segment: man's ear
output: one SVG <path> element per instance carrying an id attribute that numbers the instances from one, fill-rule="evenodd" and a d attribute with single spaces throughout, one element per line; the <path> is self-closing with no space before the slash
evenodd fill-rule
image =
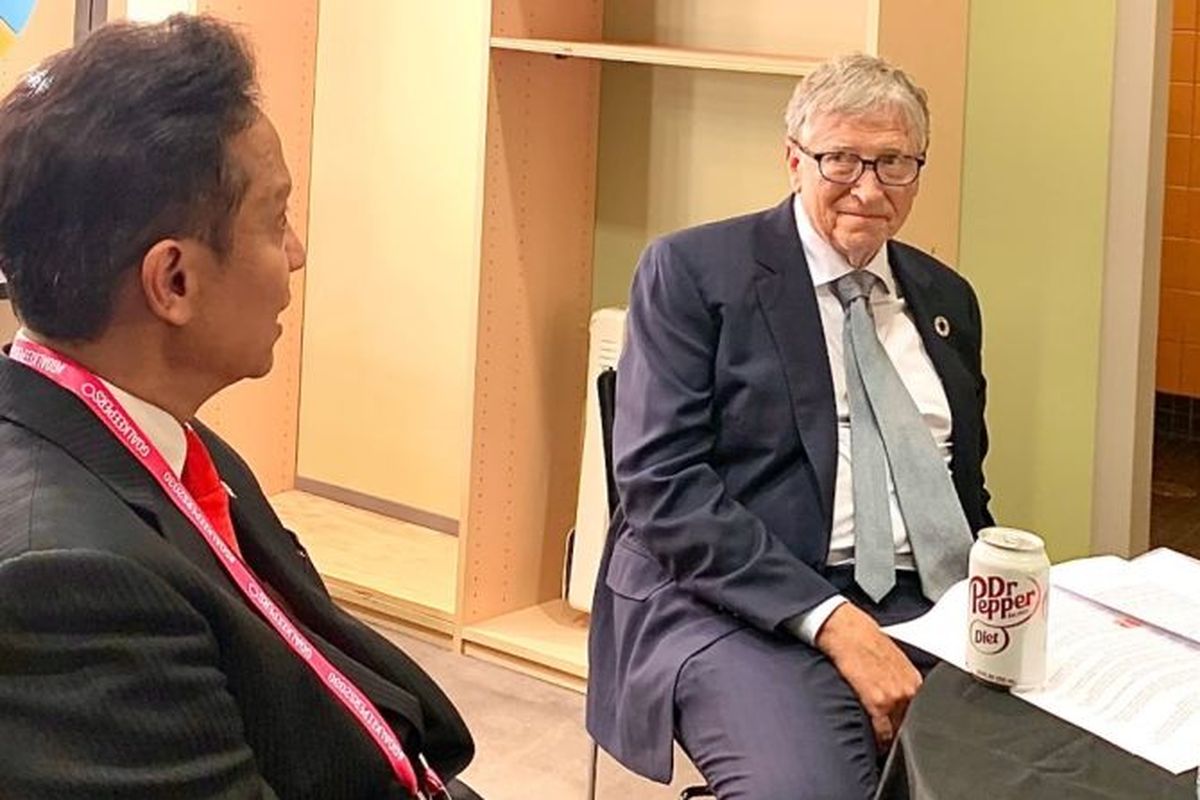
<path id="1" fill-rule="evenodd" d="M 148 310 L 155 316 L 170 324 L 178 326 L 186 324 L 195 314 L 198 279 L 193 263 L 195 256 L 193 243 L 175 239 L 164 239 L 154 244 L 145 254 L 140 267 L 140 284 Z"/>
<path id="2" fill-rule="evenodd" d="M 802 155 L 790 139 L 785 139 L 785 162 L 788 173 L 788 180 L 793 192 L 798 192 L 800 188 L 799 170 Z"/>

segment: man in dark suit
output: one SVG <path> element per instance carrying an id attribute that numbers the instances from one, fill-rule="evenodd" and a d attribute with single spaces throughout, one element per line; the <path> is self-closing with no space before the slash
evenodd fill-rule
<path id="1" fill-rule="evenodd" d="M 880 626 L 917 616 L 953 581 L 964 576 L 972 532 L 991 523 L 982 469 L 986 449 L 980 313 L 968 283 L 934 258 L 892 239 L 911 210 L 928 141 L 927 98 L 902 71 L 878 59 L 855 55 L 825 64 L 799 84 L 787 112 L 787 164 L 795 194 L 773 209 L 668 235 L 650 245 L 638 265 L 628 312 L 625 350 L 618 368 L 613 458 L 620 497 L 592 611 L 588 728 L 602 746 L 627 766 L 658 781 L 670 779 L 672 737 L 676 737 L 721 799 L 869 798 L 878 780 L 878 755 L 888 746 L 921 679 L 922 654 L 900 649 Z"/>
<path id="2" fill-rule="evenodd" d="M 302 268 L 306 255 L 286 216 L 291 183 L 274 127 L 258 108 L 253 59 L 236 33 L 209 18 L 175 17 L 157 26 L 108 26 L 28 75 L 0 106 L 0 263 L 23 327 L 0 367 L 0 795 L 6 798 L 269 798 L 313 800 L 444 797 L 437 775 L 449 780 L 471 760 L 474 744 L 457 710 L 420 667 L 380 636 L 335 606 L 297 539 L 281 525 L 247 466 L 229 446 L 193 418 L 200 405 L 222 387 L 269 371 L 292 272 Z"/>

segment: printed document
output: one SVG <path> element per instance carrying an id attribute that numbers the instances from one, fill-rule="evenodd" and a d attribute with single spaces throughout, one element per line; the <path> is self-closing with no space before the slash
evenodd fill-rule
<path id="1" fill-rule="evenodd" d="M 1051 568 L 1048 616 L 1048 678 L 1044 687 L 1013 691 L 1014 695 L 1178 775 L 1200 763 L 1200 562 L 1170 551 L 1157 550 L 1129 561 L 1111 555 L 1064 563 Z M 889 635 L 923 649 L 962 669 L 966 667 L 968 602 L 966 580 L 952 587 L 931 611 L 916 620 L 884 628 Z"/>

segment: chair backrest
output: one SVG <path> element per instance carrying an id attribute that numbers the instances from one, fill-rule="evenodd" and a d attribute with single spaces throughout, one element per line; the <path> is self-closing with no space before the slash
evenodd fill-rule
<path id="1" fill-rule="evenodd" d="M 615 512 L 619 504 L 615 478 L 612 448 L 613 425 L 615 406 L 615 398 L 617 374 L 615 369 L 606 368 L 597 376 L 596 387 L 598 395 L 604 459 L 606 471 L 608 505 L 610 516 Z"/>
<path id="2" fill-rule="evenodd" d="M 609 512 L 614 514 L 620 502 L 616 487 L 612 448 L 613 427 L 617 373 L 615 369 L 606 368 L 597 376 L 596 387 L 598 396 L 604 458 L 606 470 Z M 681 795 L 681 800 L 690 800 L 694 798 L 715 796 L 707 786 L 686 787 Z M 593 741 L 593 758 L 589 798 L 595 799 L 595 769 L 596 745 Z M 611 549 L 611 535 L 605 546 L 606 552 Z M 607 564 L 607 553 L 602 563 Z"/>

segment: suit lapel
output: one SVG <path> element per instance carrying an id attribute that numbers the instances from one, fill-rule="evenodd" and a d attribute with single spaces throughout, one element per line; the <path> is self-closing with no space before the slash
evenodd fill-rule
<path id="1" fill-rule="evenodd" d="M 978 431 L 973 430 L 976 404 L 975 379 L 952 344 L 953 337 L 959 335 L 958 326 L 951 323 L 945 337 L 937 331 L 934 321 L 940 317 L 950 321 L 956 319 L 955 308 L 947 302 L 929 272 L 921 268 L 900 248 L 889 242 L 888 257 L 895 276 L 926 351 L 943 385 L 951 411 L 953 447 L 951 467 L 957 486 L 960 470 L 953 469 L 959 456 L 970 457 L 963 449 L 978 440 Z"/>
<path id="2" fill-rule="evenodd" d="M 105 484 L 192 563 L 210 575 L 225 580 L 225 573 L 215 557 L 187 519 L 170 501 L 148 472 L 75 396 L 32 370 L 4 356 L 0 358 L 0 416 L 28 429 L 62 449 Z"/>
<path id="3" fill-rule="evenodd" d="M 330 607 L 324 588 L 304 569 L 292 538 L 283 527 L 245 468 L 217 441 L 197 425 L 213 457 L 218 470 L 234 494 L 230 504 L 231 515 L 243 555 L 256 574 L 287 598 L 300 616 L 311 621 L 324 620 Z"/>
<path id="4" fill-rule="evenodd" d="M 796 227 L 791 196 L 784 202 L 764 215 L 755 231 L 755 258 L 759 266 L 755 281 L 757 295 L 782 364 L 796 426 L 816 479 L 826 521 L 831 522 L 837 451 L 836 407 L 823 329 L 814 288 Z"/>

